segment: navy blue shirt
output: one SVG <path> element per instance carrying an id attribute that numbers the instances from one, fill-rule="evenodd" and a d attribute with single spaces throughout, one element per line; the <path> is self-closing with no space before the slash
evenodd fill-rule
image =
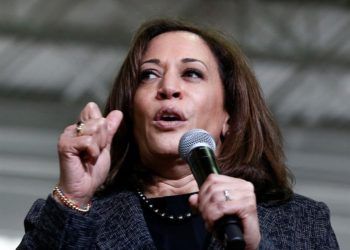
<path id="1" fill-rule="evenodd" d="M 199 214 L 195 214 L 190 218 L 183 221 L 170 221 L 169 219 L 160 217 L 143 203 L 142 202 L 142 207 L 145 219 L 152 237 L 157 249 L 171 250 L 182 249 L 180 250 L 192 249 L 207 249 L 210 239 L 210 233 L 207 232 L 203 220 Z M 189 204 L 188 199 L 191 194 L 184 194 L 186 195 L 166 196 L 167 197 L 154 198 L 148 199 L 154 206 L 154 207 L 166 212 L 168 214 L 179 215 L 183 215 L 191 211 Z"/>

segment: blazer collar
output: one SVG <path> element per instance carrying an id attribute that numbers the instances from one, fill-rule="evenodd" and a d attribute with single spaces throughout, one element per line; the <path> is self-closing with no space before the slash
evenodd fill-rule
<path id="1" fill-rule="evenodd" d="M 94 205 L 95 209 L 94 213 L 97 214 L 101 221 L 98 234 L 97 245 L 101 248 L 116 249 L 114 248 L 143 249 L 156 249 L 155 245 L 151 236 L 145 220 L 139 198 L 135 192 L 129 191 L 122 191 L 109 196 L 104 199 L 96 200 Z M 213 237 L 212 238 L 208 249 L 223 249 L 221 244 Z"/>

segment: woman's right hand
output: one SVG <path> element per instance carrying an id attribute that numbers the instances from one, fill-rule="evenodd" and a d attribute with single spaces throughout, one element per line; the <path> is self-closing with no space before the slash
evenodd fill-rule
<path id="1" fill-rule="evenodd" d="M 86 205 L 91 199 L 97 189 L 105 180 L 108 174 L 110 168 L 111 160 L 110 152 L 112 140 L 120 124 L 123 117 L 122 112 L 115 110 L 110 112 L 106 118 L 103 117 L 97 104 L 89 102 L 80 113 L 80 121 L 84 123 L 81 133 L 78 135 L 76 130 L 77 126 L 76 124 L 68 126 L 60 137 L 58 144 L 58 149 L 60 168 L 60 176 L 58 186 L 64 193 L 68 197 L 81 204 Z"/>

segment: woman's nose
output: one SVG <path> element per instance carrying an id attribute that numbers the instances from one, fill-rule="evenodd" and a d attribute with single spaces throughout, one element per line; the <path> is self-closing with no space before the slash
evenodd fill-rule
<path id="1" fill-rule="evenodd" d="M 179 90 L 171 88 L 160 88 L 157 92 L 157 99 L 161 100 L 168 99 L 177 98 L 181 99 L 182 97 L 182 92 Z"/>
<path id="2" fill-rule="evenodd" d="M 157 96 L 155 97 L 159 100 L 161 100 L 168 99 L 177 98 L 181 99 L 183 95 L 182 89 L 181 88 L 178 84 L 162 83 L 157 91 Z"/>

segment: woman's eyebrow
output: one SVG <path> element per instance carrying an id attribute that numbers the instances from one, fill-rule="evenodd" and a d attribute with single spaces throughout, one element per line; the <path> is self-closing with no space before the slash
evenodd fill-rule
<path id="1" fill-rule="evenodd" d="M 153 63 L 159 65 L 160 64 L 160 60 L 158 59 L 150 59 L 148 60 L 147 60 L 141 63 L 141 65 L 145 64 L 146 63 Z"/>
<path id="2" fill-rule="evenodd" d="M 181 60 L 183 63 L 194 62 L 198 62 L 202 64 L 208 69 L 207 65 L 202 61 L 198 59 L 190 58 L 184 58 Z"/>
<path id="3" fill-rule="evenodd" d="M 208 70 L 208 66 L 202 61 L 198 59 L 190 58 L 183 58 L 181 61 L 184 63 L 194 62 L 198 62 L 205 66 Z M 151 59 L 147 60 L 141 63 L 141 65 L 148 63 L 153 63 L 158 65 L 160 64 L 160 60 L 158 59 Z"/>

